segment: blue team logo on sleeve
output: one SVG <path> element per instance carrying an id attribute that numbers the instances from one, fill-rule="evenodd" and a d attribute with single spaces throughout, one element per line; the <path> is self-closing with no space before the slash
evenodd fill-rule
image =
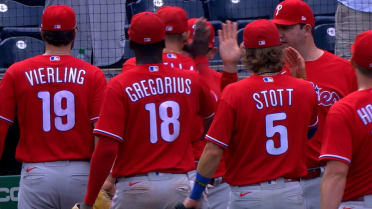
<path id="1" fill-rule="evenodd" d="M 175 54 L 171 53 L 167 53 L 167 58 L 172 59 L 177 59 L 177 56 Z"/>
<path id="2" fill-rule="evenodd" d="M 50 61 L 60 61 L 60 57 L 58 56 L 51 56 L 50 59 Z"/>
<path id="3" fill-rule="evenodd" d="M 274 79 L 271 77 L 264 77 L 263 80 L 265 82 L 274 82 Z"/>
<path id="4" fill-rule="evenodd" d="M 157 66 L 149 66 L 149 71 L 151 72 L 155 72 L 159 71 L 159 67 Z"/>

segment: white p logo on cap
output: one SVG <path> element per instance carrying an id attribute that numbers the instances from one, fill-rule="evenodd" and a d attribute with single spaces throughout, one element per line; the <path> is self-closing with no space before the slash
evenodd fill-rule
<path id="1" fill-rule="evenodd" d="M 280 3 L 276 8 L 276 14 L 275 15 L 277 16 L 279 12 L 282 8 L 283 7 Z"/>

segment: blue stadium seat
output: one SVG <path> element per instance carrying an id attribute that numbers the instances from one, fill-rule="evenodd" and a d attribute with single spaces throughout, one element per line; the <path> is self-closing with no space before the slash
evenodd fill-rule
<path id="1" fill-rule="evenodd" d="M 33 6 L 44 6 L 45 4 L 45 0 L 14 0 L 16 1 L 26 5 Z"/>
<path id="2" fill-rule="evenodd" d="M 0 30 L 0 41 L 10 37 L 14 37 L 23 36 L 33 37 L 41 40 L 40 28 L 38 27 L 5 27 L 1 29 Z"/>
<path id="3" fill-rule="evenodd" d="M 336 11 L 337 5 L 337 0 L 305 0 L 303 1 L 307 2 L 312 9 L 313 12 L 315 16 L 320 15 L 334 15 Z"/>
<path id="4" fill-rule="evenodd" d="M 199 0 L 138 0 L 136 1 L 131 3 L 127 3 L 130 11 L 130 15 L 134 15 L 141 12 L 148 11 L 152 12 L 156 12 L 160 7 L 168 5 L 177 6 L 183 8 L 187 13 L 189 18 L 196 17 L 200 17 L 204 16 L 204 14 L 203 3 Z M 131 20 L 131 17 L 127 18 Z"/>
<path id="5" fill-rule="evenodd" d="M 276 6 L 279 2 L 279 0 L 205 0 L 208 15 L 211 20 L 220 20 L 224 21 L 228 19 L 230 20 L 245 19 L 270 18 L 271 18 L 274 12 Z"/>
<path id="6" fill-rule="evenodd" d="M 239 29 L 237 32 L 238 40 L 238 44 L 240 47 L 240 45 L 243 41 L 243 36 L 244 28 Z"/>
<path id="7" fill-rule="evenodd" d="M 0 43 L 0 67 L 6 68 L 16 62 L 44 53 L 44 42 L 38 39 L 24 36 L 25 37 L 14 37 L 8 38 L 4 40 Z"/>
<path id="8" fill-rule="evenodd" d="M 125 46 L 124 53 L 123 57 L 125 60 L 135 56 L 134 53 L 134 51 L 130 48 L 129 44 L 129 40 L 125 40 Z"/>
<path id="9" fill-rule="evenodd" d="M 32 26 L 40 26 L 41 22 L 41 17 L 44 7 L 42 6 L 27 6 L 18 2 L 11 0 L 0 0 L 0 28 L 3 27 L 9 27 Z"/>
<path id="10" fill-rule="evenodd" d="M 333 15 L 331 16 L 315 16 L 315 25 L 326 24 L 330 23 L 334 24 L 335 22 L 335 16 Z"/>
<path id="11" fill-rule="evenodd" d="M 215 31 L 215 36 L 218 36 L 218 29 L 219 31 L 222 27 L 222 21 L 216 20 L 211 20 L 213 21 L 209 21 L 212 25 Z"/>
<path id="12" fill-rule="evenodd" d="M 254 20 L 238 20 L 236 21 L 238 25 L 238 29 L 242 29 L 243 28 L 248 24 L 252 22 Z"/>
<path id="13" fill-rule="evenodd" d="M 332 53 L 334 53 L 335 45 L 335 25 L 333 24 L 323 24 L 314 27 L 314 37 L 316 46 L 320 48 L 328 51 Z"/>

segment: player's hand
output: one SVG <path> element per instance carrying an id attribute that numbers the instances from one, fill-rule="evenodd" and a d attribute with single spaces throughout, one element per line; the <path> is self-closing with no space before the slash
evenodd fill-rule
<path id="1" fill-rule="evenodd" d="M 208 55 L 207 54 L 209 50 L 208 46 L 209 38 L 210 31 L 206 24 L 206 19 L 204 18 L 199 18 L 195 23 L 195 28 L 193 38 L 193 40 L 190 46 L 190 53 L 191 53 L 193 57 L 202 56 Z"/>
<path id="2" fill-rule="evenodd" d="M 305 80 L 306 79 L 306 75 L 305 62 L 303 58 L 299 52 L 293 48 L 291 47 L 286 47 L 284 50 L 284 57 L 289 66 L 291 75 L 297 78 L 303 79 Z"/>
<path id="3" fill-rule="evenodd" d="M 76 203 L 72 209 L 93 209 L 93 206 L 86 205 L 83 201 L 83 203 Z"/>
<path id="4" fill-rule="evenodd" d="M 105 195 L 107 195 L 110 200 L 111 198 L 111 201 L 114 195 L 116 190 L 115 183 L 115 178 L 112 177 L 111 172 L 108 177 L 106 179 L 102 187 L 103 192 L 104 190 Z"/>
<path id="5" fill-rule="evenodd" d="M 226 23 L 221 25 L 223 29 L 218 31 L 219 43 L 219 49 L 220 55 L 224 65 L 224 71 L 226 71 L 232 73 L 236 73 L 237 71 L 237 65 L 242 55 L 242 51 L 237 42 L 237 23 L 229 21 L 226 21 Z"/>
<path id="6" fill-rule="evenodd" d="M 188 197 L 184 200 L 183 205 L 186 207 L 184 208 L 191 209 L 199 209 L 201 208 L 200 201 L 193 200 Z"/>

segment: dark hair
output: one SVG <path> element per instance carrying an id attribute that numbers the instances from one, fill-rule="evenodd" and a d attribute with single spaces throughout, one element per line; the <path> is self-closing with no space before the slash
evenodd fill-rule
<path id="1" fill-rule="evenodd" d="M 75 30 L 63 31 L 50 31 L 42 30 L 41 32 L 41 36 L 43 40 L 47 42 L 49 44 L 56 46 L 65 46 L 69 44 L 74 40 L 74 36 Z"/>
<path id="2" fill-rule="evenodd" d="M 272 71 L 269 72 L 277 72 L 281 71 L 284 65 L 283 56 L 283 50 L 281 45 L 273 47 L 258 49 L 249 49 L 251 48 L 246 49 L 246 54 L 242 57 L 242 62 L 247 68 L 255 73 L 257 73 L 262 69 L 264 68 Z"/>
<path id="3" fill-rule="evenodd" d="M 143 56 L 152 56 L 153 54 L 163 50 L 165 47 L 165 42 L 163 39 L 162 41 L 151 44 L 141 44 L 131 41 L 130 42 L 130 47 L 133 51 L 137 51 L 138 52 Z"/>
<path id="4" fill-rule="evenodd" d="M 357 70 L 363 74 L 363 75 L 367 77 L 372 78 L 372 69 L 366 69 L 366 68 L 361 66 L 354 61 L 353 63 L 356 68 L 356 70 Z"/>

